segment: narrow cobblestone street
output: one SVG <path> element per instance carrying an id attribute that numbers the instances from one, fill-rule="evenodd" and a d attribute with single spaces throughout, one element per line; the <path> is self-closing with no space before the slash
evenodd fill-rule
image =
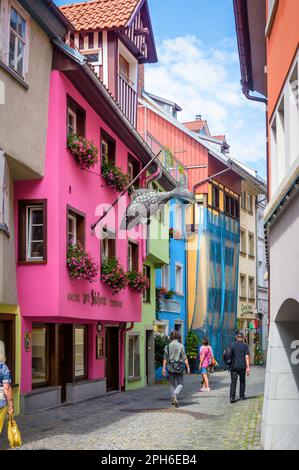
<path id="1" fill-rule="evenodd" d="M 157 384 L 143 390 L 114 394 L 73 405 L 66 405 L 62 407 L 25 416 L 18 417 L 17 421 L 22 432 L 23 444 L 22 449 L 78 449 L 107 450 L 130 449 L 176 450 L 231 449 L 259 449 L 261 417 L 265 369 L 261 367 L 254 367 L 247 383 L 247 400 L 229 404 L 229 373 L 220 371 L 211 376 L 211 394 L 202 394 L 198 393 L 200 379 L 198 375 L 187 376 L 179 410 L 169 407 L 169 395 L 167 383 Z M 5 450 L 8 446 L 5 428 L 0 439 L 0 448 Z"/>

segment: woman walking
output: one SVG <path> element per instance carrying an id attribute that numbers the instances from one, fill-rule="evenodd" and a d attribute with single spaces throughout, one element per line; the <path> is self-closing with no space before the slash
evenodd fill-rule
<path id="1" fill-rule="evenodd" d="M 1 434 L 7 410 L 7 404 L 9 405 L 8 410 L 8 414 L 12 415 L 14 411 L 13 398 L 11 384 L 11 375 L 9 370 L 5 363 L 6 360 L 5 355 L 5 347 L 3 341 L 0 340 L 0 432 Z"/>
<path id="2" fill-rule="evenodd" d="M 199 390 L 202 392 L 210 392 L 209 384 L 208 371 L 209 368 L 211 363 L 212 355 L 212 349 L 209 345 L 209 342 L 207 338 L 204 338 L 202 344 L 203 342 L 203 344 L 200 349 L 199 356 L 200 354 L 200 363 L 199 368 L 200 368 L 203 380 L 203 387 Z"/>

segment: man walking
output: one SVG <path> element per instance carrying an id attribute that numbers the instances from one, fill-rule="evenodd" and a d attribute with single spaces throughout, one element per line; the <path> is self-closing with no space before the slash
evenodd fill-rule
<path id="1" fill-rule="evenodd" d="M 231 375 L 230 398 L 231 403 L 236 403 L 236 391 L 238 376 L 240 380 L 240 399 L 245 401 L 246 374 L 248 377 L 250 374 L 250 357 L 248 344 L 245 343 L 244 338 L 244 333 L 240 331 L 236 336 L 236 341 L 232 345 L 232 354 Z"/>
<path id="2" fill-rule="evenodd" d="M 172 406 L 177 407 L 179 406 L 177 398 L 181 391 L 183 387 L 184 373 L 184 363 L 187 368 L 187 372 L 190 373 L 190 369 L 184 346 L 178 341 L 179 337 L 179 333 L 176 331 L 172 331 L 170 337 L 171 342 L 165 347 L 164 351 L 163 368 L 162 372 L 163 376 L 166 376 L 166 367 L 167 365 L 169 375 L 170 389 L 172 401 Z"/>

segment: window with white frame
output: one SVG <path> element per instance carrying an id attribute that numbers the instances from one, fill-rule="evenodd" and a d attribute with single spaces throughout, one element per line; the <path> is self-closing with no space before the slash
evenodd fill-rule
<path id="1" fill-rule="evenodd" d="M 69 107 L 68 106 L 67 115 L 67 134 L 70 135 L 77 134 L 77 116 L 75 112 Z"/>
<path id="2" fill-rule="evenodd" d="M 164 265 L 162 268 L 162 287 L 167 288 L 165 289 L 169 290 L 170 282 L 170 266 L 168 265 Z"/>
<path id="3" fill-rule="evenodd" d="M 128 373 L 129 379 L 140 377 L 140 339 L 139 335 L 130 335 L 128 341 L 128 352 L 129 350 L 128 359 Z"/>
<path id="4" fill-rule="evenodd" d="M 240 274 L 240 296 L 242 299 L 246 299 L 247 297 L 247 284 L 246 275 Z"/>
<path id="5" fill-rule="evenodd" d="M 26 248 L 28 261 L 42 261 L 44 257 L 44 240 L 43 236 L 44 228 L 44 209 L 42 205 L 37 205 L 35 206 L 28 206 L 27 209 L 27 244 Z"/>
<path id="6" fill-rule="evenodd" d="M 0 4 L 0 58 L 5 65 L 6 65 L 22 78 L 25 79 L 28 68 L 28 57 L 29 37 L 28 30 L 29 28 L 28 15 L 16 1 L 12 0 L 2 0 Z"/>
<path id="7" fill-rule="evenodd" d="M 68 243 L 71 244 L 75 245 L 77 241 L 77 221 L 75 216 L 69 213 L 68 216 Z"/>
<path id="8" fill-rule="evenodd" d="M 175 269 L 176 285 L 176 289 L 175 289 L 178 294 L 182 294 L 183 292 L 183 269 L 181 264 L 176 264 Z"/>
<path id="9" fill-rule="evenodd" d="M 155 334 L 161 336 L 168 336 L 168 328 L 169 330 L 168 322 L 166 321 L 157 321 L 155 324 Z"/>

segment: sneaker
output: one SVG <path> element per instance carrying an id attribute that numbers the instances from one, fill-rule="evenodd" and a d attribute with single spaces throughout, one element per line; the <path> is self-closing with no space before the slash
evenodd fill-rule
<path id="1" fill-rule="evenodd" d="M 204 387 L 203 387 L 198 391 L 203 392 L 207 391 L 208 390 Z"/>
<path id="2" fill-rule="evenodd" d="M 233 403 L 231 404 L 236 403 L 236 399 L 230 399 L 230 403 Z"/>
<path id="3" fill-rule="evenodd" d="M 172 402 L 171 400 L 171 406 L 174 407 L 175 407 L 175 405 L 176 401 L 177 401 L 175 396 L 171 397 Z"/>

